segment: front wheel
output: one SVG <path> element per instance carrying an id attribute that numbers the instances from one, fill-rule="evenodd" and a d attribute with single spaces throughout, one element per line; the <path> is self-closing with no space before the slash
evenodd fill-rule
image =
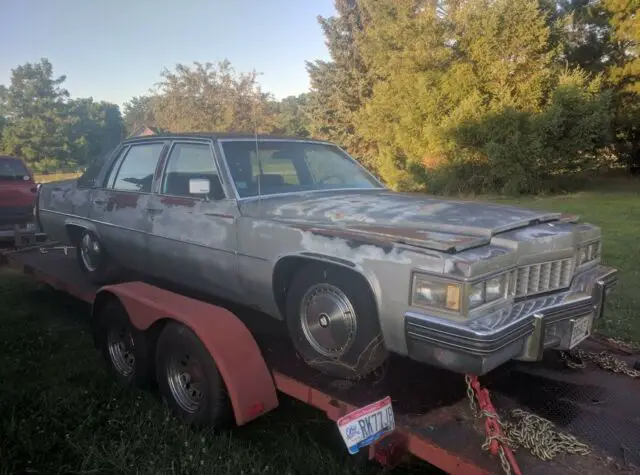
<path id="1" fill-rule="evenodd" d="M 294 345 L 299 353 L 309 365 L 329 375 L 345 379 L 360 379 L 379 367 L 386 359 L 388 355 L 380 329 L 375 301 L 367 282 L 361 277 L 348 270 L 329 265 L 315 264 L 303 268 L 295 276 L 287 296 L 286 305 L 287 326 Z"/>

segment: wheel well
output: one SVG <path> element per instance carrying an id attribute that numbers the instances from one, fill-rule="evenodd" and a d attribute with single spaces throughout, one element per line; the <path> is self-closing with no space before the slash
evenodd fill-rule
<path id="1" fill-rule="evenodd" d="M 354 269 L 339 264 L 317 259 L 299 256 L 288 256 L 279 260 L 275 266 L 272 279 L 274 296 L 278 309 L 283 317 L 285 316 L 286 298 L 292 279 L 299 270 L 309 265 L 326 265 L 334 268 L 338 268 L 342 271 L 350 273 L 356 278 L 361 280 L 368 288 L 377 308 L 373 290 L 369 282 L 364 275 Z"/>
<path id="2" fill-rule="evenodd" d="M 118 296 L 108 291 L 103 291 L 98 293 L 92 305 L 91 316 L 91 329 L 94 342 L 97 346 L 97 317 L 105 306 L 111 302 L 116 301 L 121 305 L 122 305 Z M 146 337 L 148 351 L 149 361 L 155 362 L 156 343 L 161 332 L 168 322 L 175 321 L 180 323 L 178 320 L 167 318 L 156 320 L 153 324 L 143 331 Z"/>
<path id="3" fill-rule="evenodd" d="M 81 238 L 82 233 L 85 229 L 84 227 L 73 224 L 68 224 L 65 226 L 71 245 L 77 246 Z"/>

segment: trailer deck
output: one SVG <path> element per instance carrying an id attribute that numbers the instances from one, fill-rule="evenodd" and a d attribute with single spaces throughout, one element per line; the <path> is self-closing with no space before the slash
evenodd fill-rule
<path id="1" fill-rule="evenodd" d="M 419 364 L 401 357 L 392 357 L 383 369 L 358 382 L 336 380 L 314 371 L 299 359 L 277 322 L 253 311 L 229 307 L 252 331 L 271 373 L 277 390 L 322 410 L 332 421 L 355 409 L 388 396 L 392 398 L 396 422 L 396 433 L 382 441 L 375 454 L 380 461 L 406 451 L 449 473 L 469 475 L 501 473 L 499 460 L 480 449 L 485 437 L 483 420 L 474 417 L 469 406 L 464 378 L 460 375 Z M 516 449 L 515 454 L 523 474 L 549 474 L 572 473 L 589 474 L 640 473 L 640 406 L 638 402 L 639 380 L 601 370 L 592 365 L 577 370 L 567 368 L 555 354 L 551 354 L 538 364 L 512 363 L 482 378 L 482 384 L 490 390 L 493 403 L 503 417 L 512 409 L 521 408 L 551 420 L 559 430 L 573 434 L 591 447 L 590 455 L 561 455 L 548 462 L 532 456 L 526 449 Z M 75 261 L 75 254 L 49 250 L 45 253 L 34 248 L 0 253 L 0 259 L 22 272 L 87 302 L 92 302 L 98 289 L 85 281 Z M 581 346 L 591 351 L 612 350 L 593 337 Z M 637 355 L 620 353 L 615 355 L 632 363 Z"/>

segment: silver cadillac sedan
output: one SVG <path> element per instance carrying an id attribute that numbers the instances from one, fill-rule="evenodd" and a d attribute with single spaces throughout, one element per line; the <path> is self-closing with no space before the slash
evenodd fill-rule
<path id="1" fill-rule="evenodd" d="M 461 373 L 483 374 L 510 360 L 539 361 L 545 349 L 570 350 L 590 335 L 595 321 L 602 317 L 604 296 L 615 281 L 616 270 L 600 264 L 602 250 L 601 233 L 597 227 L 560 214 L 487 203 L 459 201 L 390 191 L 337 145 L 321 141 L 268 136 L 210 134 L 154 136 L 125 140 L 112 154 L 93 164 L 80 179 L 44 184 L 39 191 L 36 213 L 41 226 L 52 238 L 76 247 L 79 266 L 93 283 L 106 283 L 113 268 L 129 269 L 261 310 L 273 318 L 285 320 L 293 345 L 308 364 L 339 378 L 361 378 L 380 366 L 391 352 Z"/>

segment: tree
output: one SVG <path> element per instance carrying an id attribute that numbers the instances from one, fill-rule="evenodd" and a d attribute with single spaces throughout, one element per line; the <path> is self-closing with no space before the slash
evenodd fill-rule
<path id="1" fill-rule="evenodd" d="M 611 33 L 611 39 L 614 51 L 612 63 L 607 72 L 607 81 L 616 90 L 615 106 L 615 120 L 616 144 L 619 152 L 628 159 L 628 164 L 636 168 L 640 167 L 640 0 L 602 0 L 604 9 L 610 17 Z"/>
<path id="2" fill-rule="evenodd" d="M 129 134 L 141 126 L 155 126 L 156 124 L 154 109 L 154 102 L 158 99 L 153 96 L 138 96 L 132 98 L 129 102 L 125 103 L 123 109 L 124 122 L 126 130 Z"/>
<path id="3" fill-rule="evenodd" d="M 256 72 L 237 74 L 229 61 L 223 61 L 216 64 L 195 62 L 192 67 L 178 64 L 173 71 L 164 70 L 153 105 L 153 113 L 157 126 L 176 132 L 217 131 L 270 132 L 275 126 L 276 119 L 269 94 L 263 93 L 258 83 Z"/>
<path id="4" fill-rule="evenodd" d="M 592 73 L 604 75 L 603 88 L 613 89 L 614 120 L 613 124 L 615 148 L 621 160 L 628 163 L 636 162 L 640 167 L 640 131 L 638 127 L 640 120 L 640 15 L 640 0 L 566 0 L 560 3 L 560 15 L 565 18 L 564 27 L 566 59 L 571 66 L 578 66 Z"/>
<path id="5" fill-rule="evenodd" d="M 326 38 L 326 42 L 332 61 L 319 61 L 307 62 L 307 69 L 310 77 L 311 87 L 308 110 L 310 118 L 310 132 L 314 135 L 340 144 L 366 164 L 370 163 L 374 145 L 364 140 L 355 127 L 355 116 L 370 95 L 371 91 L 371 83 L 367 66 L 360 53 L 359 42 L 366 25 L 366 13 L 362 7 L 362 0 L 336 0 L 335 5 L 338 15 L 329 18 L 319 17 L 318 19 Z"/>
<path id="6" fill-rule="evenodd" d="M 119 109 L 116 105 L 104 102 L 94 102 L 92 98 L 71 100 L 67 90 L 62 87 L 66 76 L 54 77 L 52 64 L 43 58 L 39 63 L 27 63 L 16 68 L 12 72 L 10 87 L 0 87 L 0 129 L 2 129 L 2 148 L 5 153 L 23 158 L 37 171 L 84 165 L 116 145 L 122 139 L 123 127 Z"/>
<path id="7" fill-rule="evenodd" d="M 70 138 L 75 119 L 68 114 L 66 104 L 69 94 L 62 86 L 66 76 L 54 77 L 52 64 L 45 58 L 38 63 L 27 63 L 12 70 L 11 84 L 6 92 L 6 115 L 7 123 L 4 127 L 3 134 L 2 147 L 5 153 L 22 157 L 35 169 L 42 169 L 52 165 L 66 164 L 73 161 L 73 153 L 77 145 Z"/>
<path id="8" fill-rule="evenodd" d="M 276 132 L 291 136 L 300 137 L 306 137 L 310 136 L 310 119 L 308 115 L 309 93 L 304 93 L 297 96 L 291 96 L 283 98 L 280 102 L 274 104 L 277 112 L 277 119 Z"/>
<path id="9" fill-rule="evenodd" d="M 93 160 L 104 155 L 117 146 L 124 136 L 124 127 L 119 107 L 114 104 L 102 101 L 96 102 L 91 98 L 83 98 L 69 101 L 69 115 L 77 119 L 71 131 L 71 140 L 76 144 L 75 161 L 80 165 L 88 164 Z"/>
<path id="10" fill-rule="evenodd" d="M 535 192 L 550 186 L 558 176 L 592 168 L 596 149 L 605 143 L 609 130 L 608 98 L 595 89 L 600 83 L 589 80 L 579 71 L 565 71 L 559 67 L 561 51 L 544 8 L 539 3 L 526 0 L 476 0 L 444 2 L 405 0 L 387 1 L 363 0 L 369 20 L 360 43 L 360 52 L 376 79 L 370 98 L 356 116 L 356 128 L 365 138 L 378 144 L 376 166 L 387 183 L 398 189 L 430 189 L 444 191 L 500 191 L 508 193 Z M 573 140 L 581 134 L 572 124 L 581 123 L 570 108 L 581 111 L 589 121 L 588 140 Z M 548 134 L 555 129 L 545 126 L 544 121 L 555 124 L 566 135 Z M 553 135 L 556 145 L 548 140 Z"/>

